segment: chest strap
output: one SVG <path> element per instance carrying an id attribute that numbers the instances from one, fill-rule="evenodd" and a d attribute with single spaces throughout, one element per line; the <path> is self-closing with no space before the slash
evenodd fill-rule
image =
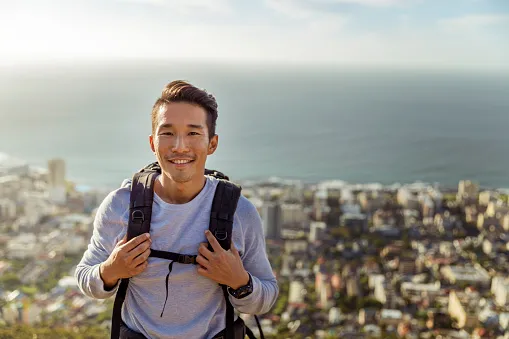
<path id="1" fill-rule="evenodd" d="M 190 264 L 197 265 L 196 261 L 197 255 L 192 255 L 182 254 L 151 249 L 151 253 L 150 253 L 149 257 L 153 257 L 170 260 L 173 261 L 183 264 Z"/>

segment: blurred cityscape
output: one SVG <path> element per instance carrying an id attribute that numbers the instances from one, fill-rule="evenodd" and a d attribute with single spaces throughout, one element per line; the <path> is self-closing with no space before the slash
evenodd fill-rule
<path id="1" fill-rule="evenodd" d="M 298 181 L 272 178 L 261 181 L 242 181 L 243 193 L 257 207 L 263 222 L 269 258 L 280 285 L 280 295 L 271 312 L 260 317 L 265 336 L 269 338 L 486 338 L 509 339 L 509 206 L 507 192 L 494 188 L 481 188 L 479 183 L 463 180 L 455 188 L 419 183 L 386 186 L 378 184 L 350 184 L 339 180 L 311 184 Z M 86 297 L 79 291 L 74 276 L 74 270 L 90 240 L 96 209 L 108 192 L 96 189 L 81 190 L 66 178 L 65 160 L 49 159 L 47 169 L 35 168 L 15 159 L 4 157 L 0 163 L 0 338 L 20 338 L 35 332 L 33 338 L 59 337 L 102 338 L 108 335 L 113 299 L 97 300 Z M 250 316 L 242 315 L 256 334 L 256 326 Z"/>

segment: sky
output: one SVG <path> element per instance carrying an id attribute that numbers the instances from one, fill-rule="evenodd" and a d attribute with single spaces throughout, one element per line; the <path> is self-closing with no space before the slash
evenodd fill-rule
<path id="1" fill-rule="evenodd" d="M 42 62 L 126 60 L 154 59 L 240 63 L 311 64 L 324 64 L 453 68 L 509 70 L 509 0 L 250 0 L 0 0 L 0 66 Z"/>

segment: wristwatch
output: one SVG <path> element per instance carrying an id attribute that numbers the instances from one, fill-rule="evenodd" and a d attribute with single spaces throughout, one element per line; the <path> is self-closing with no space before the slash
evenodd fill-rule
<path id="1" fill-rule="evenodd" d="M 249 280 L 247 284 L 236 289 L 235 290 L 230 287 L 228 287 L 228 291 L 230 295 L 237 299 L 241 299 L 251 294 L 253 290 L 253 287 L 251 275 L 248 272 L 249 278 Z"/>

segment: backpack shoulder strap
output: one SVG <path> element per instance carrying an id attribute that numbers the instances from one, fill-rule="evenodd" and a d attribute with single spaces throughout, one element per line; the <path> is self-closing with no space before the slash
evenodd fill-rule
<path id="1" fill-rule="evenodd" d="M 212 204 L 210 219 L 209 230 L 216 238 L 223 249 L 229 250 L 231 244 L 234 216 L 241 193 L 241 187 L 231 182 L 224 179 L 219 179 Z M 229 299 L 226 285 L 221 285 L 226 304 L 225 331 L 225 339 L 234 339 L 234 309 Z M 213 250 L 209 242 L 209 250 Z M 213 177 L 215 173 L 211 173 Z"/>
<path id="2" fill-rule="evenodd" d="M 150 227 L 154 194 L 154 187 L 155 179 L 159 173 L 153 170 L 142 170 L 133 176 L 131 187 L 129 215 L 127 234 L 127 241 L 128 241 L 137 236 L 150 231 Z"/>
<path id="3" fill-rule="evenodd" d="M 234 216 L 241 193 L 241 187 L 229 181 L 219 179 L 212 204 L 210 219 L 209 230 L 216 238 L 221 246 L 226 250 L 230 249 Z"/>
<path id="4" fill-rule="evenodd" d="M 158 174 L 158 170 L 149 169 L 145 168 L 134 174 L 132 181 L 130 199 L 129 216 L 127 234 L 127 241 L 137 236 L 150 231 L 150 226 L 152 211 L 152 205 L 154 193 L 154 182 Z M 129 283 L 129 279 L 122 279 L 116 294 L 113 310 L 111 332 L 111 339 L 118 339 L 120 335 L 121 315 L 121 311 Z"/>

